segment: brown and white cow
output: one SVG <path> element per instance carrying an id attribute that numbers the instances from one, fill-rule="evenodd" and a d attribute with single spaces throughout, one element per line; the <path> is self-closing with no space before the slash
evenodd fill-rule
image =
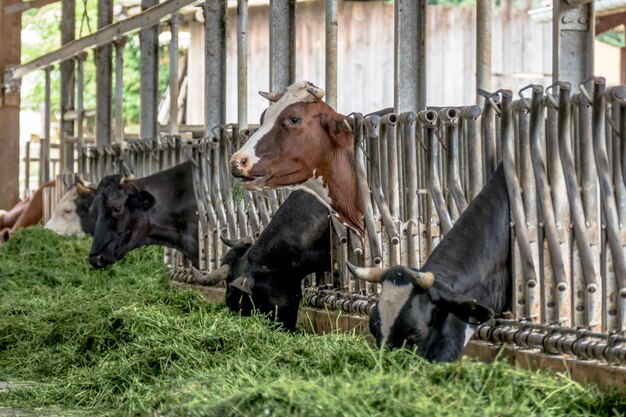
<path id="1" fill-rule="evenodd" d="M 260 93 L 265 97 L 276 102 L 266 110 L 260 127 L 251 136 L 241 149 L 231 156 L 231 172 L 235 176 L 243 179 L 242 188 L 250 190 L 291 186 L 314 193 L 342 223 L 362 234 L 364 230 L 364 223 L 355 174 L 352 128 L 352 121 L 334 110 L 321 100 L 324 94 L 322 89 L 306 81 L 292 84 L 284 94 Z"/>
<path id="2" fill-rule="evenodd" d="M 43 193 L 45 188 L 54 187 L 56 180 L 51 180 L 40 186 L 33 194 L 30 198 L 25 208 L 12 226 L 4 228 L 0 233 L 0 243 L 6 242 L 17 230 L 34 225 L 39 224 L 43 216 Z"/>
<path id="3" fill-rule="evenodd" d="M 370 331 L 376 336 L 378 344 L 394 347 L 408 346 L 430 361 L 449 361 L 458 358 L 477 325 L 509 309 L 511 286 L 509 232 L 510 216 L 506 180 L 500 166 L 487 185 L 470 205 L 419 271 L 400 266 L 384 270 L 360 268 L 347 264 L 358 278 L 382 284 L 380 302 L 374 307 L 370 320 Z M 231 159 L 231 173 L 243 179 L 242 188 L 257 189 L 266 187 L 299 186 L 315 193 L 343 223 L 362 233 L 364 228 L 362 209 L 359 202 L 353 148 L 352 121 L 321 101 L 324 91 L 307 82 L 299 82 L 289 87 L 284 94 L 265 94 L 265 98 L 278 99 L 268 110 L 260 127 Z"/>

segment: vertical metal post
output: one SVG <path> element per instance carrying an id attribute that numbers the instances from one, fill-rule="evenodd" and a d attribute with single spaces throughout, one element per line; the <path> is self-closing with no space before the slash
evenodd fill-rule
<path id="1" fill-rule="evenodd" d="M 50 141 L 51 108 L 51 94 L 50 87 L 51 89 L 50 74 L 52 67 L 47 67 L 45 70 L 45 90 L 44 113 L 44 123 L 42 135 L 40 142 L 40 166 L 39 170 L 40 185 L 50 180 L 50 163 L 49 159 Z"/>
<path id="2" fill-rule="evenodd" d="M 227 3 L 224 1 L 216 1 L 206 0 L 204 4 L 205 22 L 205 131 L 205 137 L 211 136 L 211 129 L 216 126 L 225 124 L 225 108 L 226 96 L 225 92 L 226 70 L 226 23 Z"/>
<path id="3" fill-rule="evenodd" d="M 157 124 L 158 104 L 158 24 L 141 29 L 140 34 L 141 78 L 140 85 L 140 138 L 144 140 L 156 140 L 158 136 Z M 142 11 L 158 4 L 158 0 L 141 0 Z"/>
<path id="4" fill-rule="evenodd" d="M 248 46 L 248 0 L 238 0 L 237 11 L 237 63 L 238 79 L 237 88 L 238 110 L 238 128 L 239 132 L 247 129 L 248 125 Z"/>
<path id="5" fill-rule="evenodd" d="M 325 30 L 326 38 L 325 61 L 325 89 L 326 95 L 325 102 L 335 109 L 337 105 L 337 60 L 338 38 L 338 0 L 326 0 L 325 5 Z"/>
<path id="6" fill-rule="evenodd" d="M 170 25 L 170 30 L 171 36 L 169 50 L 169 63 L 170 67 L 169 82 L 170 101 L 169 118 L 168 133 L 171 135 L 178 135 L 178 102 L 179 90 L 178 86 L 179 78 L 179 38 L 179 29 L 183 19 L 182 13 L 175 13 L 171 16 Z"/>
<path id="7" fill-rule="evenodd" d="M 593 2 L 590 0 L 573 2 L 569 0 L 555 0 L 553 8 L 553 83 L 560 81 L 566 81 L 575 86 L 588 79 L 593 75 L 593 47 L 595 27 Z M 571 5 L 571 3 L 583 3 L 576 5 Z"/>
<path id="8" fill-rule="evenodd" d="M 123 66 L 124 60 L 123 58 L 125 45 L 127 40 L 126 36 L 115 42 L 116 55 L 115 72 L 115 138 L 116 142 L 121 144 L 124 135 L 123 112 Z"/>
<path id="9" fill-rule="evenodd" d="M 270 91 L 282 91 L 295 80 L 295 24 L 296 0 L 270 0 Z"/>
<path id="10" fill-rule="evenodd" d="M 409 111 L 419 111 L 426 108 L 426 0 L 397 0 L 394 2 L 395 8 L 395 32 L 394 36 L 395 52 L 394 66 L 395 110 L 397 114 Z"/>
<path id="11" fill-rule="evenodd" d="M 96 48 L 95 53 L 96 79 L 96 144 L 100 146 L 109 145 L 111 138 L 111 121 L 112 69 L 112 44 L 106 44 Z M 113 0 L 98 0 L 98 29 L 102 28 L 112 23 L 113 13 Z"/>
<path id="12" fill-rule="evenodd" d="M 74 171 L 74 146 L 73 142 L 66 143 L 65 138 L 68 136 L 74 136 L 74 122 L 64 120 L 64 116 L 67 111 L 74 109 L 74 67 L 75 63 L 73 59 L 69 59 L 60 63 L 61 81 L 60 103 L 61 125 L 61 153 L 63 157 L 61 164 L 62 169 L 72 172 Z M 61 27 L 61 44 L 63 45 L 75 39 L 75 0 L 62 0 L 61 5 L 62 10 Z"/>
<path id="13" fill-rule="evenodd" d="M 485 91 L 491 91 L 491 85 L 492 37 L 493 0 L 478 0 L 476 6 L 476 87 Z M 482 104 L 479 96 L 477 96 L 477 104 Z"/>

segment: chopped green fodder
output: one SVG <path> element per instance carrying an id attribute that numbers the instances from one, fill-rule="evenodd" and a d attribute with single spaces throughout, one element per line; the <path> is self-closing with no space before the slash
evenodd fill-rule
<path id="1" fill-rule="evenodd" d="M 626 415 L 626 395 L 601 393 L 593 386 L 583 387 L 561 375 L 527 372 L 502 363 L 488 365 L 464 359 L 452 364 L 431 365 L 407 351 L 380 351 L 358 336 L 335 333 L 323 336 L 283 333 L 262 317 L 243 318 L 230 313 L 223 305 L 213 305 L 194 292 L 172 290 L 166 277 L 160 248 L 145 248 L 131 252 L 122 262 L 104 270 L 92 270 L 86 260 L 91 240 L 61 237 L 38 227 L 18 232 L 0 251 L 0 381 L 8 381 L 13 388 L 0 393 L 0 410 L 12 407 L 23 410 L 42 410 L 47 414 L 70 415 L 255 416 L 551 416 Z"/>

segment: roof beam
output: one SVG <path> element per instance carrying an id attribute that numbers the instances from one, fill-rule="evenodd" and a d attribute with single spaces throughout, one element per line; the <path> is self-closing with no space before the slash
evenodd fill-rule
<path id="1" fill-rule="evenodd" d="M 8 15 L 11 14 L 21 12 L 34 8 L 39 8 L 58 1 L 60 0 L 33 0 L 31 1 L 24 1 L 9 5 L 4 8 L 4 14 Z"/>
<path id="2" fill-rule="evenodd" d="M 68 43 L 62 47 L 27 63 L 12 67 L 6 70 L 4 76 L 4 86 L 10 85 L 29 73 L 58 63 L 74 57 L 86 50 L 109 43 L 133 31 L 156 24 L 163 18 L 186 6 L 200 3 L 200 0 L 167 0 L 148 9 L 141 13 L 124 20 L 116 22 L 105 27 L 92 34 Z"/>

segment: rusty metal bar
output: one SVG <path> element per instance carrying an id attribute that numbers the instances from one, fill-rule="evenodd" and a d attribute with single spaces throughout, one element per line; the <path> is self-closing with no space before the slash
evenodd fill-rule
<path id="1" fill-rule="evenodd" d="M 460 169 L 459 162 L 460 157 L 459 152 L 458 129 L 457 123 L 458 119 L 458 110 L 452 107 L 444 108 L 439 111 L 439 118 L 445 127 L 447 142 L 447 166 L 448 186 L 458 211 L 460 215 L 467 207 L 467 201 L 464 194 Z"/>
<path id="2" fill-rule="evenodd" d="M 395 113 L 390 113 L 382 117 L 381 123 L 387 126 L 386 131 L 387 151 L 388 183 L 389 185 L 387 189 L 387 199 L 392 216 L 396 220 L 400 220 L 400 204 L 399 181 L 399 174 L 398 170 L 399 166 L 398 155 L 397 126 L 398 118 Z"/>
<path id="3" fill-rule="evenodd" d="M 427 110 L 419 113 L 418 118 L 425 128 L 429 151 L 428 156 L 428 180 L 429 189 L 433 203 L 441 224 L 441 228 L 444 235 L 449 232 L 453 225 L 442 190 L 438 164 L 439 156 L 439 144 L 435 134 L 437 117 L 437 113 L 433 110 Z"/>
<path id="4" fill-rule="evenodd" d="M 626 261 L 623 250 L 623 243 L 620 235 L 621 229 L 619 225 L 616 202 L 611 181 L 611 176 L 605 141 L 602 132 L 604 118 L 605 94 L 605 79 L 594 76 L 593 82 L 592 133 L 594 152 L 602 200 L 602 206 L 608 242 L 612 257 L 613 265 L 619 298 L 619 310 L 620 314 L 618 325 L 621 331 L 626 330 Z M 609 292 L 612 286 L 609 282 L 613 277 L 608 276 L 605 288 Z"/>
<path id="5" fill-rule="evenodd" d="M 478 106 L 467 106 L 460 109 L 459 115 L 466 126 L 467 162 L 468 183 L 469 183 L 468 193 L 469 201 L 473 200 L 483 187 L 483 173 L 484 169 L 482 160 L 483 156 L 483 147 L 481 139 L 478 132 L 478 119 L 481 115 L 481 108 Z"/>
<path id="6" fill-rule="evenodd" d="M 502 152 L 504 169 L 512 214 L 512 219 L 514 223 L 515 238 L 520 252 L 522 272 L 528 294 L 526 298 L 526 311 L 531 317 L 535 314 L 532 309 L 536 302 L 537 278 L 529 243 L 529 235 L 524 212 L 520 186 L 515 170 L 515 158 L 513 138 L 512 113 L 512 93 L 508 90 L 501 90 L 501 97 L 502 101 L 501 120 Z"/>
<path id="7" fill-rule="evenodd" d="M 554 210 L 547 173 L 546 164 L 545 146 L 542 142 L 540 130 L 542 126 L 543 106 L 542 107 L 543 87 L 536 85 L 531 85 L 532 93 L 529 129 L 529 134 L 531 150 L 531 158 L 537 189 L 539 205 L 541 211 L 544 231 L 547 240 L 550 257 L 550 261 L 558 291 L 562 292 L 567 290 L 567 283 L 565 275 L 565 269 L 561 255 Z"/>
<path id="8" fill-rule="evenodd" d="M 383 194 L 382 183 L 380 169 L 381 164 L 377 141 L 378 137 L 377 131 L 381 120 L 379 116 L 376 115 L 372 116 L 368 116 L 364 118 L 365 134 L 368 140 L 368 149 L 369 161 L 374 168 L 370 171 L 370 175 L 368 179 L 371 186 L 371 192 L 377 207 L 389 240 L 394 246 L 399 244 L 399 236 L 388 205 Z"/>
<path id="9" fill-rule="evenodd" d="M 364 160 L 365 156 L 362 148 L 363 134 L 363 116 L 359 113 L 354 115 L 355 125 L 354 129 L 355 151 L 355 168 L 357 176 L 360 200 L 363 211 L 367 235 L 373 263 L 379 265 L 382 261 L 382 249 L 378 240 L 374 217 L 373 207 L 371 202 L 369 186 L 367 182 L 366 172 Z"/>
<path id="10" fill-rule="evenodd" d="M 573 324 L 582 325 L 585 321 L 589 325 L 597 321 L 597 314 L 593 295 L 597 290 L 597 273 L 590 246 L 583 205 L 578 186 L 578 182 L 571 145 L 570 130 L 571 106 L 570 83 L 559 83 L 559 99 L 558 130 L 559 148 L 561 161 L 566 184 L 575 239 L 582 269 L 582 274 L 585 285 L 584 290 L 589 295 L 583 296 L 578 293 L 578 286 L 574 277 L 571 291 L 575 296 L 574 307 L 575 313 L 580 315 L 586 306 L 587 316 L 573 320 Z"/>

